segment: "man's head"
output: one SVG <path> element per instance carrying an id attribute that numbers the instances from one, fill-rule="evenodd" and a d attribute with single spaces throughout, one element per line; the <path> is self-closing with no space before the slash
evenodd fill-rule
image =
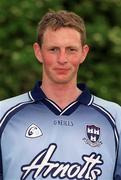
<path id="1" fill-rule="evenodd" d="M 76 14 L 72 12 L 68 12 L 63 10 L 62 10 L 55 12 L 56 11 L 52 11 L 45 14 L 42 19 L 39 23 L 38 26 L 37 41 L 41 48 L 41 46 L 43 41 L 43 37 L 46 30 L 49 28 L 56 31 L 57 30 L 64 27 L 68 27 L 74 29 L 80 33 L 81 41 L 82 45 L 84 45 L 86 40 L 86 31 L 83 19 L 79 16 Z"/>
<path id="2" fill-rule="evenodd" d="M 43 82 L 49 84 L 49 83 L 60 84 L 66 84 L 70 83 L 75 84 L 77 79 L 77 76 L 79 65 L 83 63 L 88 53 L 89 49 L 89 48 L 87 44 L 85 44 L 85 40 L 86 36 L 84 23 L 82 19 L 77 15 L 75 13 L 63 11 L 59 11 L 57 12 L 50 12 L 45 15 L 42 19 L 39 24 L 38 31 L 38 41 L 34 43 L 33 47 L 35 55 L 39 62 L 43 64 Z"/>

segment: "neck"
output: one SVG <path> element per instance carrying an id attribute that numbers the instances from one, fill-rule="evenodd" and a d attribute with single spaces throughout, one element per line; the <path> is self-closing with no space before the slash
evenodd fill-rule
<path id="1" fill-rule="evenodd" d="M 61 109 L 63 109 L 68 105 L 77 99 L 77 98 L 81 93 L 81 91 L 77 88 L 77 84 L 75 83 L 69 84 L 71 83 L 67 84 L 50 84 L 42 83 L 41 87 L 43 91 L 47 97 L 48 98 L 55 102 Z"/>

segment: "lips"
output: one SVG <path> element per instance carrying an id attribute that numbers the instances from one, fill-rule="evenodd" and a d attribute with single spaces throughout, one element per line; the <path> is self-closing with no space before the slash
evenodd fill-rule
<path id="1" fill-rule="evenodd" d="M 64 74 L 68 72 L 69 70 L 69 68 L 54 68 L 55 71 L 60 74 Z"/>
<path id="2" fill-rule="evenodd" d="M 54 70 L 61 71 L 68 71 L 70 69 L 68 68 L 54 68 Z"/>

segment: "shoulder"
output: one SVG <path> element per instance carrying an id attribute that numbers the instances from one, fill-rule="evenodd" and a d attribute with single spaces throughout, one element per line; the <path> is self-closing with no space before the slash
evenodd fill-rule
<path id="1" fill-rule="evenodd" d="M 92 104 L 96 107 L 100 108 L 101 109 L 107 113 L 108 113 L 112 116 L 115 121 L 117 128 L 120 129 L 120 133 L 121 131 L 121 106 L 118 104 L 114 102 L 103 99 L 98 97 L 94 96 L 94 99 Z"/>
<path id="2" fill-rule="evenodd" d="M 114 114 L 118 112 L 121 111 L 121 106 L 118 104 L 114 102 L 103 99 L 98 97 L 94 96 L 94 101 L 92 102 L 96 105 L 98 105 L 106 109 L 107 109 L 107 111 L 111 112 L 109 113 L 116 115 Z"/>
<path id="3" fill-rule="evenodd" d="M 0 101 L 0 120 L 2 117 L 8 110 L 17 105 L 20 103 L 25 103 L 23 102 L 31 101 L 30 96 L 29 98 L 29 93 L 28 92 L 23 94 L 22 94 L 11 98 Z"/>

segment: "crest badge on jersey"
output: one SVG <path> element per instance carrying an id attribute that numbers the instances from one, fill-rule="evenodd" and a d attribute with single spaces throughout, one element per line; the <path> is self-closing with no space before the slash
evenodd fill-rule
<path id="1" fill-rule="evenodd" d="M 86 128 L 86 134 L 87 138 L 83 138 L 83 140 L 84 140 L 86 144 L 88 144 L 93 147 L 100 146 L 102 143 L 100 139 L 100 136 L 101 132 L 100 128 L 94 125 L 87 125 Z"/>
<path id="2" fill-rule="evenodd" d="M 37 125 L 33 124 L 31 124 L 28 128 L 26 132 L 26 135 L 25 136 L 29 138 L 34 138 L 42 136 L 42 134 L 43 134 L 41 130 Z"/>

